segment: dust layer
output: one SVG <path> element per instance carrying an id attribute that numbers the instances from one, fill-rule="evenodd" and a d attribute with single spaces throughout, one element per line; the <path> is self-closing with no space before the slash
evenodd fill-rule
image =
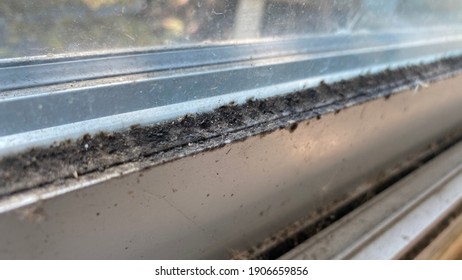
<path id="1" fill-rule="evenodd" d="M 393 94 L 406 89 L 416 89 L 428 83 L 455 75 L 462 70 L 462 57 L 456 57 L 431 63 L 389 70 L 376 74 L 361 76 L 353 79 L 330 84 L 321 83 L 318 87 L 261 100 L 249 100 L 241 105 L 228 104 L 208 113 L 187 115 L 178 119 L 150 126 L 133 126 L 126 130 L 108 133 L 104 132 L 94 135 L 85 135 L 74 141 L 69 140 L 57 143 L 47 148 L 34 148 L 22 153 L 0 159 L 0 198 L 27 190 L 61 184 L 70 180 L 79 180 L 86 176 L 94 177 L 104 173 L 108 169 L 130 163 L 140 163 L 140 166 L 152 166 L 204 151 L 221 147 L 229 143 L 243 140 L 250 136 L 261 135 L 283 128 L 293 132 L 297 127 L 296 123 L 313 118 L 320 119 L 323 114 L 331 112 L 338 112 L 344 108 L 382 97 L 388 98 Z"/>

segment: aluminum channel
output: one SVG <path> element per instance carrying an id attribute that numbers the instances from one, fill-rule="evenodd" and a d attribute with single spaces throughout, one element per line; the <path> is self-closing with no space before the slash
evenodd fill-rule
<path id="1" fill-rule="evenodd" d="M 128 50 L 118 53 L 96 55 L 68 54 L 62 57 L 53 58 L 33 57 L 21 59 L 0 59 L 0 92 L 24 88 L 29 88 L 41 86 L 126 75 L 169 70 L 178 70 L 189 68 L 239 62 L 304 54 L 318 54 L 391 45 L 411 43 L 430 38 L 448 39 L 459 33 L 460 29 L 449 30 L 445 29 L 438 30 L 432 29 L 424 33 L 414 32 L 367 34 L 348 34 L 308 36 L 299 38 L 266 40 L 259 43 L 244 43 L 229 45 L 196 46 L 177 48 L 153 50 Z"/>
<path id="2" fill-rule="evenodd" d="M 263 98 L 287 93 L 318 85 L 320 81 L 332 82 L 367 73 L 373 73 L 410 64 L 433 61 L 445 57 L 459 55 L 462 48 L 462 37 L 441 32 L 440 37 L 409 36 L 409 41 L 404 40 L 405 36 L 396 36 L 394 43 L 391 35 L 365 37 L 368 47 L 350 42 L 341 44 L 339 49 L 319 53 L 320 47 L 309 47 L 308 40 L 288 41 L 288 52 L 274 51 L 258 59 L 244 60 L 249 59 L 248 52 L 259 53 L 261 48 L 271 49 L 271 44 L 276 44 L 275 50 L 284 49 L 284 43 L 268 43 L 255 46 L 242 46 L 243 55 L 237 57 L 238 61 L 228 62 L 233 57 L 226 46 L 216 47 L 229 59 L 227 63 L 208 65 L 212 60 L 201 65 L 191 61 L 176 65 L 172 70 L 159 71 L 139 64 L 143 59 L 135 57 L 141 55 L 166 57 L 158 60 L 163 61 L 172 58 L 172 54 L 168 52 L 157 54 L 138 54 L 133 57 L 106 57 L 89 59 L 87 67 L 95 67 L 96 72 L 90 71 L 85 81 L 0 92 L 0 156 L 19 152 L 31 147 L 49 145 L 54 142 L 80 137 L 84 134 L 124 129 L 135 124 L 145 125 L 176 118 L 191 112 L 205 112 L 231 102 L 242 103 L 251 98 Z M 7 62 L 0 71 L 7 81 L 5 87 L 10 88 L 30 70 L 34 73 L 32 80 L 19 87 L 83 79 L 73 72 L 73 66 L 83 71 L 87 61 L 63 61 L 51 63 L 40 61 L 36 65 L 28 60 L 25 66 Z M 151 73 L 107 78 L 98 78 L 99 69 L 114 60 L 114 65 L 109 69 L 122 69 L 125 62 L 131 63 L 126 73 L 155 71 Z M 56 80 L 49 82 L 42 80 L 38 74 L 42 70 Z M 197 59 L 206 54 L 213 54 L 214 48 L 195 50 L 204 52 Z M 123 74 L 101 72 L 102 77 Z M 184 53 L 178 57 L 186 56 L 187 50 L 177 50 Z M 188 63 L 197 66 L 187 68 Z M 378 43 L 373 46 L 374 38 Z M 324 38 L 324 43 L 330 38 Z"/>

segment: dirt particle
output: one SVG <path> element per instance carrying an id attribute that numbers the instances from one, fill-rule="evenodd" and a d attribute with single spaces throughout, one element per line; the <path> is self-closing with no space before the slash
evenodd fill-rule
<path id="1" fill-rule="evenodd" d="M 100 216 L 100 212 L 98 212 L 97 211 L 96 216 Z"/>
<path id="2" fill-rule="evenodd" d="M 172 188 L 172 192 L 175 193 L 179 190 L 178 189 Z"/>
<path id="3" fill-rule="evenodd" d="M 290 133 L 292 133 L 297 129 L 298 125 L 299 124 L 293 121 L 289 121 L 289 124 L 288 129 Z"/>
<path id="4" fill-rule="evenodd" d="M 91 140 L 91 135 L 87 133 L 88 134 L 86 134 L 82 137 L 83 141 L 87 142 Z"/>
<path id="5" fill-rule="evenodd" d="M 137 129 L 141 127 L 140 124 L 133 124 L 135 125 L 131 125 L 130 128 L 132 130 L 133 130 Z"/>
<path id="6" fill-rule="evenodd" d="M 206 197 L 209 197 L 210 195 L 211 194 L 207 194 Z"/>

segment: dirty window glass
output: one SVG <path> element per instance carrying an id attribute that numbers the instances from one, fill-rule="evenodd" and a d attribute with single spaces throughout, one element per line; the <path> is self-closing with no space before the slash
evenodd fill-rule
<path id="1" fill-rule="evenodd" d="M 0 0 L 0 59 L 33 56 L 48 56 L 81 52 L 109 52 L 142 48 L 164 48 L 221 43 L 245 42 L 297 36 L 325 35 L 410 30 L 427 30 L 431 28 L 442 28 L 457 27 L 462 24 L 462 1 L 452 0 L 352 0 L 334 1 L 312 0 L 42 0 L 38 1 L 26 0 Z"/>

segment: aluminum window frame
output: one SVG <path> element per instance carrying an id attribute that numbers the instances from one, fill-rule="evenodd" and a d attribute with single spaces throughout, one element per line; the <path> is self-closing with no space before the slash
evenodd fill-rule
<path id="1" fill-rule="evenodd" d="M 0 156 L 10 155 L 34 147 L 43 147 L 68 139 L 76 139 L 87 133 L 94 134 L 103 131 L 114 131 L 126 129 L 133 125 L 148 125 L 170 120 L 192 113 L 206 112 L 230 103 L 241 104 L 250 99 L 257 99 L 286 94 L 317 86 L 321 82 L 329 83 L 357 76 L 420 63 L 424 63 L 462 54 L 462 38 L 457 29 L 440 29 L 422 33 L 413 32 L 322 36 L 270 40 L 258 43 L 205 46 L 151 51 L 131 51 L 114 54 L 90 55 L 47 59 L 1 60 L 0 65 L 0 78 L 4 81 L 0 86 Z"/>

